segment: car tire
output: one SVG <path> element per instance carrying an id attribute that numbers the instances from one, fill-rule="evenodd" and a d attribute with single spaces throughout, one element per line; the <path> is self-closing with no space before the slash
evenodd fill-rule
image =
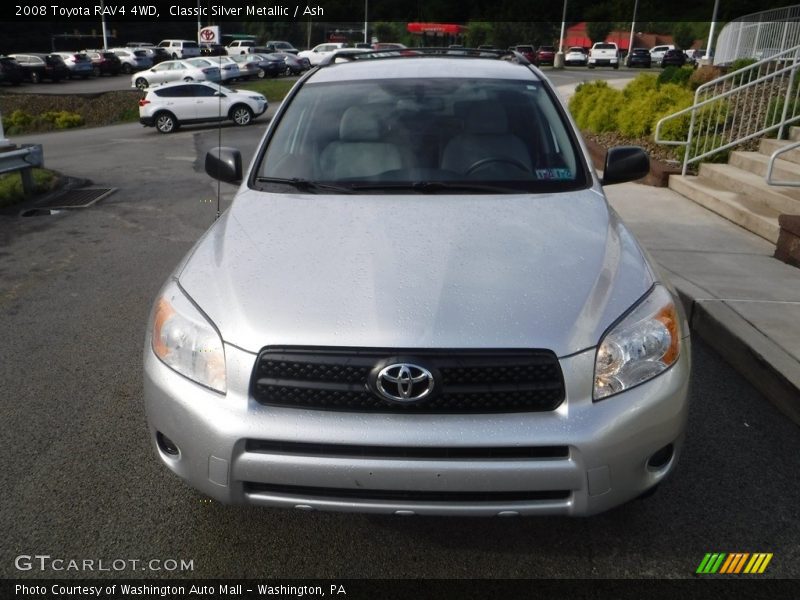
<path id="1" fill-rule="evenodd" d="M 288 77 L 292 75 L 292 71 L 291 67 L 287 66 L 284 70 L 283 72 L 284 76 Z"/>
<path id="2" fill-rule="evenodd" d="M 230 113 L 230 117 L 237 126 L 247 126 L 253 122 L 253 111 L 247 106 L 240 104 L 232 107 Z"/>
<path id="3" fill-rule="evenodd" d="M 132 72 L 132 68 L 130 64 L 126 63 L 124 63 L 122 67 L 122 72 L 125 74 L 131 74 Z"/>
<path id="4" fill-rule="evenodd" d="M 95 77 L 100 77 L 102 73 L 99 67 L 94 67 L 93 69 L 93 73 Z"/>
<path id="5" fill-rule="evenodd" d="M 171 133 L 178 129 L 179 123 L 176 117 L 172 113 L 165 111 L 157 113 L 154 117 L 154 121 L 156 129 L 163 134 Z"/>
<path id="6" fill-rule="evenodd" d="M 135 87 L 140 90 L 143 90 L 149 87 L 148 81 L 144 78 L 142 77 L 138 77 L 135 81 Z"/>
<path id="7" fill-rule="evenodd" d="M 264 79 L 266 75 L 265 71 L 263 68 L 259 68 L 258 72 L 257 73 L 257 77 L 260 79 Z"/>
<path id="8" fill-rule="evenodd" d="M 31 72 L 30 77 L 30 81 L 35 84 L 40 83 L 41 79 L 41 76 L 36 72 Z"/>
<path id="9" fill-rule="evenodd" d="M 172 53 L 172 58 L 173 60 L 177 60 L 179 58 L 177 54 L 177 53 L 172 52 L 174 53 Z"/>
<path id="10" fill-rule="evenodd" d="M 619 65 L 617 64 L 615 65 L 613 65 L 613 69 L 615 69 L 615 70 L 619 68 Z"/>

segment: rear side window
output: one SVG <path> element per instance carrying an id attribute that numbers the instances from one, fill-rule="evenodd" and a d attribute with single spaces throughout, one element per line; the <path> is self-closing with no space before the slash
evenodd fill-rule
<path id="1" fill-rule="evenodd" d="M 182 46 L 185 48 L 198 48 L 198 44 L 196 42 L 186 41 L 187 42 L 183 42 Z"/>
<path id="2" fill-rule="evenodd" d="M 180 97 L 186 97 L 190 95 L 187 89 L 188 86 L 175 86 L 171 87 L 157 90 L 153 93 L 159 97 L 167 97 L 171 98 Z"/>

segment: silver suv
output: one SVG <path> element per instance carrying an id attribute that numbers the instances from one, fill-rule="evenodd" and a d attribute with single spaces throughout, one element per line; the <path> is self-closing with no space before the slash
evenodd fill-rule
<path id="1" fill-rule="evenodd" d="M 231 206 L 178 265 L 155 300 L 144 345 L 144 387 L 149 430 L 157 456 L 172 471 L 217 501 L 293 508 L 401 514 L 474 515 L 595 514 L 646 493 L 673 470 L 683 443 L 690 364 L 688 331 L 675 295 L 606 200 L 602 186 L 643 177 L 649 159 L 639 148 L 623 147 L 609 151 L 602 180 L 591 167 L 582 140 L 548 80 L 520 54 L 462 49 L 452 56 L 448 50 L 355 54 L 312 71 L 297 82 L 272 121 L 246 177 L 235 149 L 217 148 L 206 156 L 206 172 L 220 180 L 242 183 Z"/>

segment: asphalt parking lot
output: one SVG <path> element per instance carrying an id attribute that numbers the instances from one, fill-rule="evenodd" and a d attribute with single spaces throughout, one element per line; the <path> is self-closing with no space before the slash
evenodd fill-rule
<path id="1" fill-rule="evenodd" d="M 202 154 L 221 140 L 251 155 L 263 130 L 263 121 L 251 129 L 192 127 L 167 137 L 135 125 L 41 135 L 49 166 L 119 190 L 90 209 L 44 217 L 22 218 L 7 214 L 0 219 L 0 305 L 7 334 L 0 339 L 0 371 L 6 392 L 0 401 L 5 422 L 0 439 L 7 453 L 0 483 L 5 491 L 0 513 L 2 577 L 52 577 L 53 572 L 19 571 L 13 562 L 18 555 L 43 553 L 66 558 L 185 559 L 193 561 L 192 572 L 169 572 L 168 577 L 299 577 L 344 578 L 692 577 L 706 551 L 773 552 L 775 557 L 765 577 L 800 577 L 800 488 L 795 484 L 800 444 L 798 430 L 701 342 L 696 341 L 687 444 L 677 472 L 654 496 L 589 519 L 545 518 L 507 520 L 483 519 L 386 518 L 231 507 L 212 503 L 185 486 L 158 463 L 149 446 L 141 398 L 141 359 L 143 332 L 151 300 L 167 274 L 214 219 L 216 185 L 202 171 Z M 119 573 L 65 573 L 69 576 L 162 577 L 166 574 L 130 570 Z M 222 208 L 230 200 L 233 187 L 222 185 Z"/>

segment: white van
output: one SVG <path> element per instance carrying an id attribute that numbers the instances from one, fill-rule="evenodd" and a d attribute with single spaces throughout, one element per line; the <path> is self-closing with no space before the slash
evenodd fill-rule
<path id="1" fill-rule="evenodd" d="M 201 51 L 198 43 L 190 40 L 168 39 L 160 42 L 158 46 L 166 49 L 173 59 L 183 59 L 201 56 Z"/>

